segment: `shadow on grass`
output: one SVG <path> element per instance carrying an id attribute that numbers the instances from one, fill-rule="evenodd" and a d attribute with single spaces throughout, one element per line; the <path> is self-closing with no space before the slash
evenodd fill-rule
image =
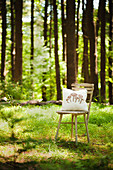
<path id="1" fill-rule="evenodd" d="M 48 159 L 44 159 L 39 161 L 35 160 L 21 163 L 9 161 L 10 162 L 6 161 L 5 163 L 0 162 L 0 170 L 32 170 L 66 170 L 75 170 L 73 169 L 82 170 L 87 170 L 89 169 L 94 170 L 98 169 L 99 170 L 112 170 L 113 168 L 109 164 L 109 160 L 105 158 L 101 159 L 87 159 L 85 160 L 79 159 L 75 161 L 73 161 L 66 159 L 56 158 L 52 157 Z"/>
<path id="2" fill-rule="evenodd" d="M 85 170 L 89 169 L 94 170 L 92 169 L 105 170 L 112 170 L 113 168 L 113 164 L 109 164 L 109 162 L 111 162 L 112 157 L 106 156 L 102 156 L 93 158 L 89 157 L 89 159 L 84 159 L 83 156 L 87 154 L 95 154 L 96 156 L 96 149 L 92 146 L 94 145 L 90 145 L 87 143 L 80 143 L 79 141 L 77 146 L 74 141 L 67 141 L 62 139 L 60 140 L 54 141 L 53 139 L 49 138 L 44 138 L 36 140 L 30 137 L 25 140 L 19 139 L 14 141 L 12 140 L 5 142 L 1 142 L 1 146 L 3 144 L 7 145 L 10 144 L 20 145 L 23 147 L 21 148 L 17 148 L 17 149 L 14 155 L 5 157 L 1 156 L 0 157 L 0 170 L 20 170 L 18 169 L 25 170 L 65 170 L 63 169 L 70 170 L 75 170 L 73 169 L 81 170 Z M 37 150 L 36 146 L 43 147 L 48 147 L 48 145 L 50 145 L 54 147 L 56 145 L 58 150 L 63 149 L 69 150 L 68 151 L 68 153 L 76 153 L 79 155 L 73 159 L 72 158 L 67 156 L 67 159 L 64 155 L 64 158 L 61 157 L 56 155 L 52 155 L 48 157 L 47 155 L 49 155 L 49 151 L 48 150 L 45 156 L 42 152 L 42 156 L 43 155 L 40 159 L 40 154 L 39 152 L 39 156 L 34 157 L 35 152 L 30 155 L 30 157 L 26 154 L 33 149 Z M 17 162 L 18 155 L 23 154 L 27 156 L 25 160 L 24 157 L 22 160 Z"/>

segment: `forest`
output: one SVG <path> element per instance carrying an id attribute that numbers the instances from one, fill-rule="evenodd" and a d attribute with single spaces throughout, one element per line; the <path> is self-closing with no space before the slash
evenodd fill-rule
<path id="1" fill-rule="evenodd" d="M 14 169 L 31 170 L 90 170 L 112 170 L 113 168 L 113 0 L 24 0 L 0 0 L 0 90 L 0 170 L 10 170 Z M 89 110 L 85 113 L 81 109 L 76 115 L 76 110 L 70 114 L 63 115 L 62 92 L 63 89 L 70 90 L 72 83 L 87 83 L 86 97 L 90 93 L 92 100 L 92 95 L 89 83 L 94 91 L 93 94 L 93 99 L 89 106 L 90 112 L 89 117 Z M 75 99 L 73 96 L 73 101 L 83 102 L 79 92 Z M 63 121 L 60 129 L 59 123 L 63 116 Z M 59 114 L 56 114 L 61 112 L 59 120 Z M 75 132 L 72 132 L 72 126 Z M 72 94 L 67 99 L 69 99 Z M 54 135 L 56 134 L 58 138 Z"/>
<path id="2" fill-rule="evenodd" d="M 113 0 L 106 1 L 82 0 L 69 1 L 61 0 L 62 1 L 42 0 L 18 0 L 2 0 L 0 3 L 0 52 L 1 61 L 0 66 L 1 70 L 0 79 L 1 79 L 0 86 L 0 91 L 1 97 L 11 98 L 20 100 L 37 99 L 45 101 L 52 100 L 62 100 L 62 88 L 64 87 L 71 88 L 71 83 L 76 82 L 80 83 L 83 82 L 94 83 L 94 101 L 113 104 Z"/>

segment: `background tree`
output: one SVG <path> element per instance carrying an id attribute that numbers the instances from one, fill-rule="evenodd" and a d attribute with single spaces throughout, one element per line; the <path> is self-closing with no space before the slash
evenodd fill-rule
<path id="1" fill-rule="evenodd" d="M 87 0 L 86 9 L 86 25 L 89 25 L 89 27 L 86 26 L 87 31 L 87 35 L 90 43 L 90 81 L 92 84 L 93 82 L 95 86 L 94 93 L 94 97 L 97 98 L 98 94 L 98 81 L 97 66 L 97 60 L 96 56 L 97 58 L 96 54 L 95 41 L 96 36 L 95 35 L 94 25 L 93 16 L 93 0 L 89 1 L 91 0 Z"/>
<path id="2" fill-rule="evenodd" d="M 2 44 L 1 59 L 1 81 L 5 80 L 5 63 L 6 49 L 6 0 L 3 0 L 2 3 Z"/>
<path id="3" fill-rule="evenodd" d="M 83 50 L 83 58 L 82 71 L 84 79 L 84 82 L 90 82 L 90 79 L 89 66 L 88 51 L 88 41 L 87 28 L 86 15 L 86 11 L 84 7 L 84 0 L 82 0 L 82 9 L 83 13 L 82 24 L 83 38 L 84 49 Z"/>
<path id="4" fill-rule="evenodd" d="M 48 0 L 46 0 L 45 3 L 45 10 L 44 23 L 44 46 L 47 47 L 47 40 L 48 36 L 47 38 L 48 25 L 47 23 L 48 15 L 47 17 L 48 13 Z M 46 94 L 46 88 L 45 84 L 46 78 L 46 72 L 43 72 L 42 79 L 42 97 L 43 101 L 47 101 Z M 45 63 L 47 62 L 45 61 L 44 61 Z"/>
<path id="5" fill-rule="evenodd" d="M 17 82 L 19 81 L 21 84 L 22 78 L 22 14 L 23 4 L 23 0 L 17 1 L 19 0 L 16 0 L 15 5 L 15 29 L 16 29 L 15 33 L 16 49 L 15 64 L 15 70 L 14 77 L 14 81 Z"/>
<path id="6" fill-rule="evenodd" d="M 14 12 L 15 14 L 14 9 L 14 0 L 10 0 L 11 6 L 11 65 L 12 79 L 13 82 L 14 78 L 14 71 L 15 57 L 15 39 L 14 41 L 15 33 L 15 29 L 14 25 L 15 21 Z"/>
<path id="7" fill-rule="evenodd" d="M 105 56 L 105 7 L 106 1 L 102 1 L 101 6 L 101 12 L 100 10 L 101 14 L 101 19 L 100 17 L 101 21 L 101 102 L 105 102 L 106 98 L 106 96 L 105 91 L 106 93 L 105 86 L 105 65 L 106 61 Z"/>
<path id="8" fill-rule="evenodd" d="M 34 0 L 31 0 L 31 50 L 30 61 L 31 71 L 30 69 L 31 73 L 31 83 L 32 93 L 32 97 L 34 97 L 33 88 L 33 77 L 32 79 L 33 75 L 34 66 L 33 61 L 34 63 Z"/>
<path id="9" fill-rule="evenodd" d="M 76 62 L 75 57 L 75 1 L 73 0 L 67 0 L 67 18 L 66 25 L 67 41 L 67 87 L 70 88 L 71 88 L 71 84 L 76 81 L 75 68 L 75 60 Z"/>
<path id="10" fill-rule="evenodd" d="M 80 0 L 78 0 L 77 9 L 77 19 L 76 23 L 77 21 L 76 26 L 76 41 L 75 48 L 75 52 L 76 64 L 75 62 L 76 66 L 76 77 L 78 74 L 78 54 L 79 56 L 78 52 L 79 40 L 79 16 L 80 18 L 79 14 L 80 2 Z"/>
<path id="11" fill-rule="evenodd" d="M 52 57 L 52 41 L 53 27 L 53 3 L 54 2 L 50 1 L 50 22 L 49 27 L 50 25 L 49 34 L 49 52 L 50 64 L 49 68 L 50 76 L 50 99 L 52 99 L 53 95 L 53 91 L 52 88 L 53 90 L 52 83 L 52 67 L 51 69 L 52 65 L 51 61 Z"/>
<path id="12" fill-rule="evenodd" d="M 112 80 L 113 74 L 112 67 L 113 69 L 113 59 L 112 55 L 113 49 L 113 1 L 111 0 L 109 0 L 109 12 L 110 18 L 109 33 L 109 39 L 110 37 L 109 44 L 109 53 L 110 51 L 109 60 L 109 100 L 110 104 L 113 104 L 113 84 Z"/>
<path id="13" fill-rule="evenodd" d="M 61 91 L 60 76 L 60 68 L 59 64 L 58 49 L 58 27 L 57 12 L 57 7 L 56 0 L 54 0 L 53 3 L 54 17 L 54 37 L 55 41 L 54 46 L 55 50 L 54 48 L 55 54 L 55 62 L 56 76 L 56 80 L 57 94 L 57 100 L 60 100 L 61 98 Z"/>
<path id="14" fill-rule="evenodd" d="M 34 52 L 34 0 L 31 0 L 31 58 L 30 56 L 31 64 L 31 77 L 33 73 L 33 66 Z"/>

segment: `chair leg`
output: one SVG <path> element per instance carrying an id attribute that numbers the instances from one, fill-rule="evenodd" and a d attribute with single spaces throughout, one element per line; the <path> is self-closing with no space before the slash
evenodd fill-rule
<path id="1" fill-rule="evenodd" d="M 73 138 L 73 123 L 74 115 L 72 113 L 72 118 L 71 131 L 71 138 Z"/>
<path id="2" fill-rule="evenodd" d="M 60 114 L 60 116 L 58 126 L 55 138 L 56 141 L 58 134 L 61 122 L 63 114 Z"/>
<path id="3" fill-rule="evenodd" d="M 77 135 L 78 137 L 77 132 L 77 115 L 75 115 L 75 133 L 76 145 L 77 143 Z"/>
<path id="4" fill-rule="evenodd" d="M 84 114 L 84 118 L 86 129 L 87 134 L 87 138 L 88 142 L 90 142 L 88 129 L 88 125 L 86 117 L 86 114 Z"/>

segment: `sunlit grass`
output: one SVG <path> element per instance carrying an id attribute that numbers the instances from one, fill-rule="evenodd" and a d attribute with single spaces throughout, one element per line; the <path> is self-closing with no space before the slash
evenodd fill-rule
<path id="1" fill-rule="evenodd" d="M 105 106 L 98 104 L 92 103 L 91 112 L 88 127 L 89 127 L 90 141 L 91 141 L 88 145 L 85 133 L 85 129 L 84 125 L 78 125 L 78 145 L 75 144 L 75 138 L 71 139 L 71 129 L 70 125 L 61 125 L 59 132 L 58 140 L 56 141 L 54 140 L 57 127 L 58 123 L 59 115 L 56 114 L 56 110 L 61 109 L 61 106 L 56 105 L 38 106 L 30 106 L 32 105 L 24 106 L 10 106 L 6 105 L 1 107 L 0 116 L 0 156 L 0 170 L 4 167 L 11 168 L 11 167 L 27 169 L 31 167 L 37 169 L 51 169 L 55 170 L 66 169 L 113 169 L 113 106 Z M 65 115 L 63 121 L 70 121 L 71 117 L 69 115 Z M 78 119 L 78 120 L 82 120 L 82 116 Z M 11 136 L 13 131 L 14 135 L 12 138 Z"/>

